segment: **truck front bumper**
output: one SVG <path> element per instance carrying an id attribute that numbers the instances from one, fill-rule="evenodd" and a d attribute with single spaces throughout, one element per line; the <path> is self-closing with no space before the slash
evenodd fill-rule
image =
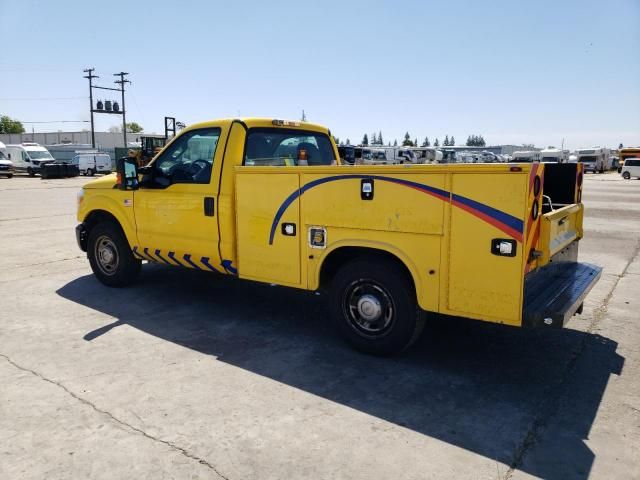
<path id="1" fill-rule="evenodd" d="M 602 268 L 593 264 L 560 261 L 551 263 L 531 273 L 525 279 L 522 327 L 531 327 L 562 328 L 575 313 L 580 313 L 584 299 L 601 276 Z"/>
<path id="2" fill-rule="evenodd" d="M 83 222 L 82 224 L 77 225 L 75 230 L 76 232 L 76 239 L 79 247 L 82 251 L 87 252 L 87 230 Z"/>

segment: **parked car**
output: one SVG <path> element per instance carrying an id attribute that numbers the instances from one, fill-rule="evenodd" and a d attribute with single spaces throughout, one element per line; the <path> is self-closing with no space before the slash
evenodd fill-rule
<path id="1" fill-rule="evenodd" d="M 111 157 L 105 153 L 89 152 L 91 153 L 81 153 L 76 155 L 71 159 L 71 163 L 78 166 L 80 174 L 92 176 L 96 173 L 102 173 L 107 174 L 112 172 L 112 162 Z"/>
<path id="2" fill-rule="evenodd" d="M 622 167 L 621 174 L 624 179 L 630 179 L 633 177 L 640 178 L 640 158 L 627 158 L 623 166 Z"/>

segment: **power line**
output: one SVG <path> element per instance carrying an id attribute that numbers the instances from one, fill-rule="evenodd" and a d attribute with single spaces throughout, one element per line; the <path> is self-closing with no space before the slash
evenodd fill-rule
<path id="1" fill-rule="evenodd" d="M 14 98 L 8 97 L 0 97 L 0 101 L 30 101 L 53 100 L 67 100 L 86 99 L 87 97 L 82 96 L 82 97 L 79 96 L 75 97 L 12 97 Z"/>
<path id="2" fill-rule="evenodd" d="M 21 119 L 20 123 L 33 124 L 38 124 L 59 123 L 90 123 L 90 121 L 88 120 L 71 121 L 67 120 L 45 121 L 22 121 Z"/>

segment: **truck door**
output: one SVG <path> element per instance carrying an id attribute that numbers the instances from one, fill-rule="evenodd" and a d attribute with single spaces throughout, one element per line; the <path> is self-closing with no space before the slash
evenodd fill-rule
<path id="1" fill-rule="evenodd" d="M 157 157 L 149 167 L 140 184 L 140 189 L 134 192 L 134 207 L 139 245 L 137 252 L 144 257 L 157 262 L 205 270 L 224 272 L 219 254 L 219 239 L 217 217 L 218 182 L 212 174 L 221 129 L 212 127 L 192 130 L 182 134 Z M 221 159 L 222 151 L 217 156 Z"/>

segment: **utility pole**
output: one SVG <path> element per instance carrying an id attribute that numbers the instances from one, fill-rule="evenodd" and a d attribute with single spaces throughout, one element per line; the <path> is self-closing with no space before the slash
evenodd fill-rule
<path id="1" fill-rule="evenodd" d="M 95 148 L 95 138 L 94 121 L 94 117 L 93 110 L 94 110 L 92 93 L 93 89 L 92 80 L 95 78 L 99 78 L 99 76 L 93 74 L 94 68 L 89 68 L 82 71 L 88 74 L 83 77 L 89 79 L 90 102 L 91 124 L 91 128 L 92 148 L 96 149 Z"/>
<path id="2" fill-rule="evenodd" d="M 122 102 L 123 129 L 123 133 L 124 147 L 127 148 L 127 136 L 126 119 L 125 96 L 125 83 L 132 83 L 124 77 L 130 73 L 124 72 L 120 72 L 112 75 L 120 78 L 120 80 L 117 80 L 113 83 L 119 84 L 121 88 Z"/>

